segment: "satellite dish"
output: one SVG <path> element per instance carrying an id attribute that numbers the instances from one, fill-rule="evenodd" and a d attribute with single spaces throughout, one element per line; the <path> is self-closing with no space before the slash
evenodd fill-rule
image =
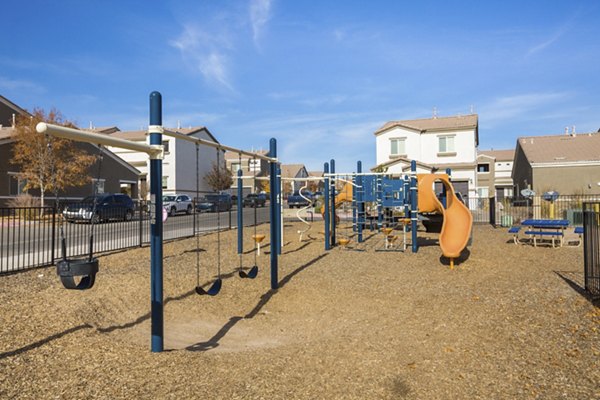
<path id="1" fill-rule="evenodd" d="M 547 201 L 552 201 L 556 200 L 559 196 L 559 193 L 556 191 L 547 191 L 549 192 L 545 192 L 542 196 L 543 199 Z"/>
<path id="2" fill-rule="evenodd" d="M 534 196 L 535 196 L 536 193 L 532 190 L 527 188 L 522 190 L 520 192 L 523 197 L 530 198 Z"/>

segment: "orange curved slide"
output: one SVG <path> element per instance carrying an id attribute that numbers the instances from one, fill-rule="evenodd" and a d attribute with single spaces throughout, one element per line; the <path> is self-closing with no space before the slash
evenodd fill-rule
<path id="1" fill-rule="evenodd" d="M 452 260 L 459 257 L 462 251 L 467 245 L 471 232 L 473 218 L 470 211 L 456 196 L 452 185 L 447 174 L 417 174 L 418 186 L 418 208 L 419 212 L 435 212 L 443 214 L 443 224 L 439 238 L 439 242 L 443 256 Z M 434 189 L 434 181 L 441 181 L 446 188 L 447 200 L 447 205 L 446 210 L 436 196 Z"/>

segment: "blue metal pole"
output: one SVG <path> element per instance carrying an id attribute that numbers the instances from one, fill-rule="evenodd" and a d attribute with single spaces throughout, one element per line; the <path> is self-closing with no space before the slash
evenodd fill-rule
<path id="1" fill-rule="evenodd" d="M 280 226 L 278 217 L 280 210 L 278 199 L 279 197 L 279 188 L 277 176 L 278 164 L 275 162 L 270 162 L 270 246 L 271 276 L 271 289 L 278 289 L 278 244 L 280 237 Z M 276 139 L 272 138 L 270 141 L 270 146 L 269 157 L 273 158 L 277 158 L 277 152 Z"/>
<path id="2" fill-rule="evenodd" d="M 411 163 L 411 170 L 412 174 L 410 180 L 411 211 L 411 228 L 412 252 L 415 253 L 418 251 L 417 234 L 418 212 L 417 182 L 416 171 L 416 161 L 412 160 Z"/>
<path id="3" fill-rule="evenodd" d="M 336 191 L 335 189 L 336 181 L 335 177 L 332 177 L 330 191 L 331 189 L 331 246 L 336 246 L 337 242 L 336 241 L 336 209 L 335 205 Z M 335 172 L 335 160 L 331 158 L 330 163 L 330 170 L 333 175 Z"/>
<path id="4" fill-rule="evenodd" d="M 237 182 L 237 218 L 238 240 L 238 255 L 241 255 L 243 252 L 243 206 L 242 199 L 243 195 L 242 180 L 242 170 L 240 164 L 240 169 L 238 169 L 237 174 L 238 175 Z M 255 225 L 258 221 L 254 221 Z"/>
<path id="5" fill-rule="evenodd" d="M 324 225 L 325 247 L 326 252 L 331 249 L 330 238 L 330 211 L 329 190 L 330 188 L 329 177 L 325 176 L 324 191 Z M 326 161 L 324 164 L 324 174 L 329 174 L 329 165 Z"/>
<path id="6" fill-rule="evenodd" d="M 357 165 L 357 180 L 356 184 L 360 187 L 357 190 L 357 227 L 357 239 L 358 243 L 362 243 L 363 239 L 364 213 L 364 202 L 363 197 L 365 189 L 363 185 L 362 166 L 362 162 L 358 160 Z"/>
<path id="7" fill-rule="evenodd" d="M 151 255 L 151 352 L 162 352 L 164 348 L 163 292 L 163 225 L 162 216 L 163 212 L 162 207 L 162 159 L 150 159 L 150 185 L 151 201 L 154 205 L 151 222 L 151 235 L 150 239 Z M 162 124 L 162 97 L 159 92 L 155 91 L 150 94 L 150 116 L 149 121 L 150 145 L 162 145 L 162 136 L 161 132 Z"/>

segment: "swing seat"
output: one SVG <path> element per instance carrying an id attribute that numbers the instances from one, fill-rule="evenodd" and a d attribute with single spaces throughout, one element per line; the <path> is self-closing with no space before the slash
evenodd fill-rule
<path id="1" fill-rule="evenodd" d="M 197 294 L 202 295 L 206 295 L 213 296 L 217 295 L 220 291 L 222 286 L 222 279 L 218 279 L 213 282 L 213 283 L 208 290 L 206 290 L 200 286 L 196 286 L 195 290 Z"/>
<path id="2" fill-rule="evenodd" d="M 255 234 L 257 235 L 252 235 L 252 239 L 257 243 L 261 243 L 265 238 L 266 236 L 263 234 Z"/>
<path id="3" fill-rule="evenodd" d="M 246 278 L 253 279 L 257 277 L 258 273 L 258 266 L 256 265 L 252 266 L 248 272 L 247 272 L 241 269 L 239 271 L 238 276 L 242 278 Z"/>
<path id="4" fill-rule="evenodd" d="M 73 259 L 63 259 L 57 263 L 57 273 L 64 287 L 68 289 L 81 290 L 86 290 L 92 288 L 95 282 L 95 276 L 99 269 L 99 264 L 97 258 L 87 258 Z M 81 276 L 81 280 L 77 284 L 75 278 Z"/>
<path id="5" fill-rule="evenodd" d="M 382 228 L 381 231 L 387 236 L 388 236 L 392 233 L 393 229 L 394 228 L 387 227 L 386 228 Z"/>
<path id="6" fill-rule="evenodd" d="M 341 246 L 345 246 L 344 247 L 348 245 L 350 241 L 350 239 L 344 238 L 340 238 L 338 241 L 338 242 Z"/>

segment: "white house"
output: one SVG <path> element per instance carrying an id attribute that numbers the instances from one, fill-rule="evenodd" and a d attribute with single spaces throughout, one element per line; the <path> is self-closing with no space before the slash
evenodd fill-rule
<path id="1" fill-rule="evenodd" d="M 410 160 L 418 161 L 418 172 L 427 172 L 429 168 L 442 172 L 450 167 L 453 184 L 456 190 L 465 196 L 472 197 L 476 196 L 477 177 L 478 115 L 471 115 L 397 121 L 388 122 L 375 132 L 376 142 L 376 158 L 377 166 L 372 169 L 387 168 L 387 172 L 394 173 L 402 173 L 410 170 Z"/>
<path id="2" fill-rule="evenodd" d="M 162 137 L 165 148 L 163 163 L 162 189 L 164 194 L 173 193 L 183 193 L 195 198 L 196 190 L 196 146 L 190 142 L 163 135 Z M 198 154 L 199 168 L 199 190 L 201 195 L 213 191 L 204 180 L 204 176 L 210 171 L 217 160 L 217 153 L 221 165 L 225 166 L 225 158 L 222 150 L 200 145 Z M 141 192 L 144 193 L 143 186 L 147 185 L 146 180 L 149 170 L 149 160 L 147 154 L 118 148 L 108 147 L 111 151 L 142 172 Z M 109 128 L 95 128 L 96 132 L 110 135 L 117 138 L 149 143 L 149 137 L 146 131 L 121 131 L 114 127 Z M 219 143 L 206 127 L 191 127 L 189 128 L 166 128 L 172 131 L 182 134 Z"/>

